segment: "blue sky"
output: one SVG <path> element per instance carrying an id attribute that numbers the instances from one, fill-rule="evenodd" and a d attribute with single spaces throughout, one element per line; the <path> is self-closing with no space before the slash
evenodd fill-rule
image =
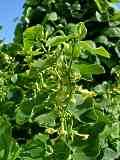
<path id="1" fill-rule="evenodd" d="M 115 4 L 113 4 L 113 6 L 116 10 L 120 10 L 120 2 L 119 2 Z"/>
<path id="2" fill-rule="evenodd" d="M 5 42 L 9 42 L 12 41 L 14 34 L 13 35 L 15 27 L 17 22 L 18 22 L 18 19 L 15 23 L 14 19 L 17 17 L 20 17 L 22 13 L 22 8 L 24 1 L 25 0 L 1 0 L 0 7 L 0 25 L 4 26 L 3 27 L 2 33 L 0 30 L 0 39 L 3 39 L 4 37 L 5 41 Z"/>

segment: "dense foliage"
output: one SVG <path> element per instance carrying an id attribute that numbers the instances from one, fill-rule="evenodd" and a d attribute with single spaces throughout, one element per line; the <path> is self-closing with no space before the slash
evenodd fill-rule
<path id="1" fill-rule="evenodd" d="M 113 9 L 113 1 L 101 0 L 44 0 L 26 0 L 24 6 L 24 11 L 20 22 L 17 26 L 15 32 L 15 37 L 14 42 L 6 45 L 1 41 L 0 48 L 0 160 L 89 160 L 119 160 L 120 158 L 120 70 L 120 12 Z"/>

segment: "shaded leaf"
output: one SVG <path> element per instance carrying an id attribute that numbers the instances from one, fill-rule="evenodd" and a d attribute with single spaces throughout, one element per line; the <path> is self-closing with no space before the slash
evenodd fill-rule
<path id="1" fill-rule="evenodd" d="M 20 153 L 22 159 L 27 160 L 43 160 L 45 159 L 46 149 L 46 144 L 49 137 L 46 135 L 39 133 L 40 134 L 36 134 L 33 138 L 32 141 L 24 146 L 22 151 L 21 154 Z"/>
<path id="2" fill-rule="evenodd" d="M 108 45 L 109 42 L 106 36 L 102 35 L 98 37 L 97 37 L 95 41 L 97 42 L 95 43 L 105 44 L 103 45 Z"/>
<path id="3" fill-rule="evenodd" d="M 112 160 L 113 160 L 117 158 L 118 158 L 118 156 L 116 152 L 109 148 L 106 148 L 104 154 L 103 158 L 101 159 L 104 160 L 109 160 L 107 159 Z"/>
<path id="4" fill-rule="evenodd" d="M 18 78 L 17 74 L 15 74 L 11 77 L 11 81 L 14 83 L 16 83 L 16 82 Z"/>
<path id="5" fill-rule="evenodd" d="M 114 37 L 120 37 L 120 28 L 118 27 L 112 27 L 114 28 L 110 27 L 112 28 L 107 28 L 104 32 L 103 30 L 103 34 L 104 34 L 109 37 L 111 38 Z"/>
<path id="6" fill-rule="evenodd" d="M 115 46 L 115 50 L 117 54 L 118 58 L 120 58 L 120 39 L 116 44 Z"/>
<path id="7" fill-rule="evenodd" d="M 75 151 L 72 156 L 73 160 L 96 160 L 93 158 L 87 157 L 85 153 L 84 153 L 80 147 L 77 147 Z"/>
<path id="8" fill-rule="evenodd" d="M 55 160 L 66 160 L 68 158 L 69 154 L 69 148 L 68 147 L 63 140 L 61 140 L 56 143 L 58 144 L 55 144 L 54 148 Z"/>
<path id="9" fill-rule="evenodd" d="M 36 117 L 34 121 L 38 123 L 40 126 L 49 127 L 54 127 L 56 125 L 55 122 L 56 117 L 55 113 L 51 111 L 51 112 L 43 114 L 41 114 L 41 115 Z"/>

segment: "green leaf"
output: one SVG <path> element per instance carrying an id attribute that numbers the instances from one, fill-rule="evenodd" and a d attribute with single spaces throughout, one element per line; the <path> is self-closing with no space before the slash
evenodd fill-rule
<path id="1" fill-rule="evenodd" d="M 104 45 L 108 45 L 109 42 L 107 37 L 103 35 L 99 36 L 95 39 L 96 44 L 97 43 L 104 44 Z"/>
<path id="2" fill-rule="evenodd" d="M 120 72 L 120 65 L 117 65 L 111 69 L 111 74 L 115 74 L 113 73 L 119 74 Z"/>
<path id="3" fill-rule="evenodd" d="M 0 116 L 0 136 L 4 135 L 3 136 L 5 135 L 3 134 L 10 135 L 10 125 L 7 119 Z"/>
<path id="4" fill-rule="evenodd" d="M 42 39 L 44 39 L 44 30 L 42 25 L 35 25 L 37 26 L 30 27 L 26 29 L 23 35 L 23 39 L 24 47 L 25 50 L 32 50 L 30 49 L 34 46 L 35 42 L 37 42 L 38 40 L 38 42 Z"/>
<path id="5" fill-rule="evenodd" d="M 107 114 L 106 116 L 102 111 L 97 110 L 99 109 L 96 109 L 89 111 L 86 113 L 87 114 L 83 116 L 88 118 L 86 119 L 89 119 L 91 121 L 95 121 L 100 122 L 109 123 L 110 121 L 108 117 L 107 118 Z"/>
<path id="6" fill-rule="evenodd" d="M 120 35 L 120 28 L 118 27 L 110 27 L 112 28 L 108 28 L 103 31 L 103 34 L 108 37 L 112 38 L 113 37 L 118 37 L 119 39 Z"/>
<path id="7" fill-rule="evenodd" d="M 16 123 L 21 125 L 22 124 L 27 123 L 25 122 L 29 121 L 30 116 L 32 111 L 33 105 L 33 103 L 29 100 L 25 100 L 27 99 L 23 100 L 19 106 L 16 110 Z"/>
<path id="8" fill-rule="evenodd" d="M 120 127 L 120 123 L 113 123 L 110 131 L 111 135 L 111 136 L 113 139 L 118 138 L 119 138 L 120 134 L 119 131 Z"/>
<path id="9" fill-rule="evenodd" d="M 110 55 L 104 47 L 98 47 L 100 48 L 93 49 L 93 52 L 97 55 L 104 56 L 102 57 L 110 58 Z"/>
<path id="10" fill-rule="evenodd" d="M 27 11 L 26 12 L 26 18 L 28 18 L 29 19 L 32 11 L 32 7 L 28 7 Z"/>
<path id="11" fill-rule="evenodd" d="M 46 44 L 48 45 L 46 46 L 53 46 L 51 47 L 56 46 L 57 46 L 61 44 L 69 39 L 69 37 L 65 36 L 55 36 L 57 37 L 49 38 Z"/>
<path id="12" fill-rule="evenodd" d="M 41 115 L 36 117 L 34 120 L 36 122 L 41 126 L 48 127 L 53 127 L 57 124 L 55 123 L 56 115 L 55 114 L 52 110 L 51 112 L 43 114 L 41 114 Z"/>
<path id="13" fill-rule="evenodd" d="M 54 148 L 55 160 L 67 160 L 67 159 L 69 155 L 69 149 L 65 142 L 63 140 L 59 140 L 55 145 Z"/>
<path id="14" fill-rule="evenodd" d="M 84 50 L 92 51 L 92 49 L 96 47 L 94 42 L 89 40 L 85 40 L 87 41 L 80 41 L 80 44 L 81 48 L 86 49 Z"/>
<path id="15" fill-rule="evenodd" d="M 33 74 L 35 73 L 36 74 L 34 69 L 38 69 L 40 73 L 40 71 L 42 71 L 47 68 L 54 65 L 56 61 L 56 56 L 52 55 L 47 58 L 47 59 L 43 60 L 42 59 L 34 60 L 33 63 L 30 65 L 34 68 L 31 69 L 31 72 Z M 33 70 L 32 69 L 33 69 Z M 33 72 L 32 72 L 33 71 Z"/>
<path id="16" fill-rule="evenodd" d="M 106 148 L 104 152 L 104 156 L 103 156 L 102 160 L 109 160 L 107 159 L 111 160 L 115 160 L 117 157 L 118 159 L 118 157 L 117 153 L 110 148 Z"/>
<path id="17" fill-rule="evenodd" d="M 36 5 L 35 6 L 40 2 L 37 0 L 33 0 L 35 1 L 31 0 L 26 0 L 26 4 L 29 5 L 34 5 L 32 6 Z"/>
<path id="18" fill-rule="evenodd" d="M 80 43 L 78 42 L 76 42 L 73 47 L 73 57 L 79 57 L 80 55 L 81 48 L 80 47 Z"/>
<path id="19" fill-rule="evenodd" d="M 73 23 L 68 23 L 68 26 L 67 24 L 66 29 L 67 35 L 71 35 L 77 32 L 77 25 Z"/>
<path id="20" fill-rule="evenodd" d="M 71 105 L 67 108 L 68 110 L 74 117 L 76 119 L 79 121 L 80 121 L 80 116 L 81 116 L 87 112 L 87 111 L 91 110 L 92 101 L 91 98 L 83 99 L 83 98 L 80 94 L 76 94 L 74 95 L 75 97 L 76 103 L 73 105 Z"/>
<path id="21" fill-rule="evenodd" d="M 115 46 L 115 50 L 117 54 L 118 58 L 120 58 L 120 41 L 119 39 Z"/>
<path id="22" fill-rule="evenodd" d="M 46 158 L 45 159 L 46 153 L 46 149 L 47 151 L 46 145 L 47 147 L 47 141 L 49 137 L 46 135 L 39 133 L 38 135 L 37 133 L 29 143 L 24 145 L 20 154 L 21 155 L 21 159 L 26 160 L 45 160 Z"/>
<path id="23" fill-rule="evenodd" d="M 34 68 L 40 68 L 38 69 L 42 70 L 46 68 L 45 64 L 45 60 L 37 59 L 39 60 L 34 60 L 32 64 L 30 65 Z M 32 72 L 32 69 L 31 70 Z"/>
<path id="24" fill-rule="evenodd" d="M 17 157 L 18 159 L 20 152 L 20 148 L 18 144 L 14 141 L 11 141 L 10 145 L 9 143 L 9 150 L 8 159 L 6 160 L 16 160 Z"/>
<path id="25" fill-rule="evenodd" d="M 79 22 L 81 23 L 77 24 L 78 33 L 79 37 L 81 40 L 84 39 L 87 33 L 87 29 L 84 24 L 83 22 Z"/>
<path id="26" fill-rule="evenodd" d="M 71 44 L 67 43 L 64 43 L 64 47 L 63 52 L 64 50 L 65 55 L 69 56 L 72 55 L 73 48 Z M 76 53 L 74 50 L 75 54 L 77 54 L 79 53 Z M 73 52 L 73 54 L 74 54 L 74 53 Z"/>
<path id="27" fill-rule="evenodd" d="M 106 124 L 102 132 L 100 133 L 99 134 L 99 140 L 100 146 L 102 146 L 104 148 L 108 147 L 108 145 L 106 141 L 107 137 L 110 136 L 111 128 L 107 125 Z"/>
<path id="28" fill-rule="evenodd" d="M 11 77 L 11 81 L 14 83 L 16 83 L 16 82 L 18 78 L 17 74 L 15 74 Z"/>
<path id="29" fill-rule="evenodd" d="M 68 36 L 72 38 L 79 39 L 81 40 L 84 39 L 87 33 L 87 29 L 84 24 L 85 23 L 81 22 L 77 24 L 71 23 L 69 23 L 67 27 L 68 32 Z"/>
<path id="30" fill-rule="evenodd" d="M 30 115 L 29 114 L 31 113 L 33 106 L 33 105 L 32 101 L 28 99 L 24 99 L 22 103 L 21 101 L 21 105 L 20 103 L 19 107 L 21 110 L 22 111 L 26 114 Z"/>
<path id="31" fill-rule="evenodd" d="M 50 13 L 46 16 L 48 16 L 48 20 L 52 21 L 56 21 L 58 17 L 57 18 L 57 13 L 55 12 L 51 12 L 53 13 Z"/>
<path id="32" fill-rule="evenodd" d="M 72 69 L 76 71 L 76 72 L 80 72 L 82 76 L 83 75 L 96 75 L 105 73 L 104 69 L 101 65 L 97 64 L 72 64 Z"/>
<path id="33" fill-rule="evenodd" d="M 120 21 L 120 11 L 115 12 L 114 14 L 110 19 L 113 21 Z"/>
<path id="34" fill-rule="evenodd" d="M 3 160 L 12 160 L 10 159 L 14 160 L 18 157 L 19 153 L 19 147 L 17 143 L 15 143 L 17 142 L 13 140 L 11 136 L 11 130 L 10 126 L 11 127 L 7 119 L 2 117 L 0 117 L 0 159 Z"/>
<path id="35" fill-rule="evenodd" d="M 107 1 L 101 0 L 94 0 L 100 12 L 101 13 L 105 13 L 107 10 L 109 6 L 109 3 Z"/>
<path id="36" fill-rule="evenodd" d="M 1 149 L 0 152 L 0 159 L 3 159 L 5 154 L 5 149 Z"/>
<path id="37" fill-rule="evenodd" d="M 105 84 L 105 83 L 97 85 L 96 85 L 94 89 L 94 90 L 97 94 L 98 95 L 102 95 L 106 93 L 106 88 L 107 88 Z"/>
<path id="38" fill-rule="evenodd" d="M 23 112 L 21 110 L 17 110 L 16 115 L 16 122 L 17 124 L 22 125 L 28 121 L 29 117 L 29 115 L 27 115 Z"/>
<path id="39" fill-rule="evenodd" d="M 93 158 L 91 159 L 91 158 L 86 156 L 86 155 L 82 150 L 80 147 L 76 147 L 76 149 L 73 154 L 72 156 L 73 160 L 89 160 L 93 160 Z"/>
<path id="40" fill-rule="evenodd" d="M 80 47 L 84 49 L 84 50 L 88 50 L 91 54 L 99 55 L 107 58 L 110 58 L 110 55 L 104 47 L 95 48 L 97 47 L 95 46 L 94 42 L 90 41 L 80 41 Z"/>
<path id="41" fill-rule="evenodd" d="M 4 112 L 4 114 L 8 114 L 10 116 L 13 110 L 14 106 L 14 102 L 12 101 L 6 101 L 8 102 L 3 103 L 5 102 L 1 103 L 0 104 L 0 111 L 3 115 Z"/>

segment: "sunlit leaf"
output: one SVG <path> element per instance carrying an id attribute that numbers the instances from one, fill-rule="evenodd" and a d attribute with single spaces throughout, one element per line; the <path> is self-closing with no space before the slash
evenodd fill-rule
<path id="1" fill-rule="evenodd" d="M 61 44 L 69 39 L 67 36 L 55 36 L 57 37 L 49 38 L 47 42 L 47 46 L 57 46 Z"/>
<path id="2" fill-rule="evenodd" d="M 42 39 L 44 39 L 44 31 L 43 26 L 39 25 L 37 25 L 26 29 L 23 35 L 23 41 L 25 50 L 29 50 L 33 47 L 35 42 L 40 41 Z"/>
<path id="3" fill-rule="evenodd" d="M 57 19 L 57 13 L 55 12 L 53 12 L 47 15 L 48 16 L 48 20 L 52 21 L 56 21 Z"/>
<path id="4" fill-rule="evenodd" d="M 93 52 L 97 55 L 104 56 L 102 57 L 110 58 L 110 55 L 108 51 L 103 47 L 98 47 L 100 48 L 93 49 Z"/>
<path id="5" fill-rule="evenodd" d="M 78 32 L 80 39 L 84 39 L 87 33 L 87 28 L 86 28 L 84 23 L 82 22 L 80 22 L 77 27 L 78 31 Z"/>
<path id="6" fill-rule="evenodd" d="M 91 75 L 94 74 L 92 75 L 103 74 L 105 72 L 104 69 L 101 65 L 97 64 L 73 64 L 72 66 L 73 70 L 74 70 L 81 73 L 81 75 Z"/>

